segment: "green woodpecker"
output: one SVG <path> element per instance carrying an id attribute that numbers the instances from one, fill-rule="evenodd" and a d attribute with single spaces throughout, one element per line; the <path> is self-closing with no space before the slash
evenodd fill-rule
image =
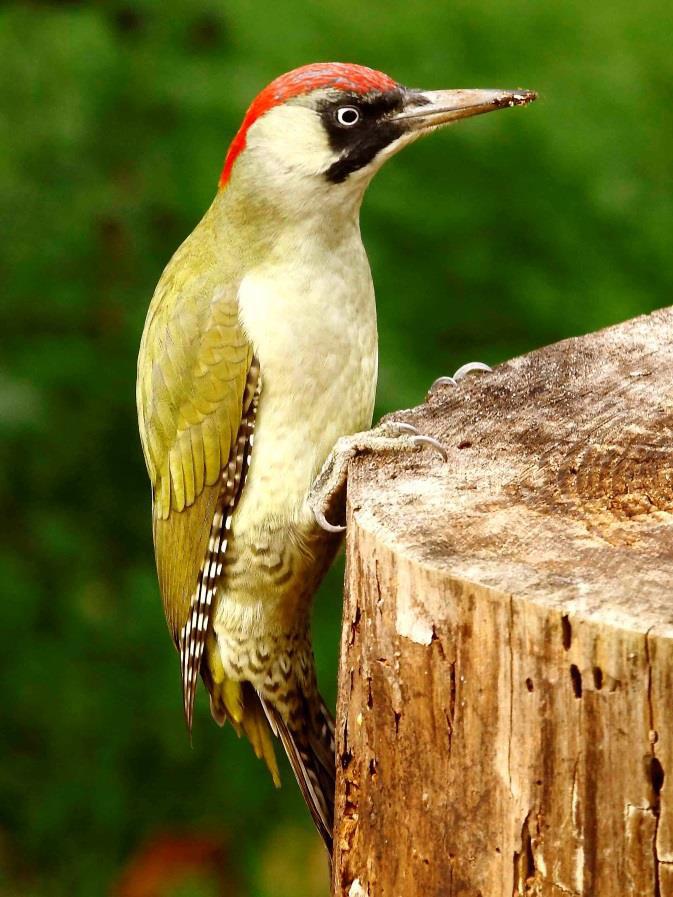
<path id="1" fill-rule="evenodd" d="M 273 80 L 251 104 L 227 154 L 216 197 L 200 223 L 173 256 L 162 275 L 149 307 L 138 359 L 137 401 L 141 442 L 152 486 L 153 532 L 159 583 L 168 625 L 180 655 L 185 717 L 190 728 L 198 674 L 208 688 L 212 717 L 246 735 L 278 784 L 279 778 L 271 735 L 279 736 L 319 831 L 331 847 L 335 763 L 332 719 L 317 690 L 310 636 L 310 610 L 313 595 L 339 547 L 341 527 L 329 525 L 312 495 L 312 484 L 338 439 L 371 426 L 377 375 L 377 324 L 372 279 L 359 228 L 359 210 L 366 187 L 385 160 L 423 134 L 452 121 L 533 100 L 528 91 L 474 90 L 425 91 L 405 88 L 387 75 L 358 65 L 327 63 L 305 66 Z"/>

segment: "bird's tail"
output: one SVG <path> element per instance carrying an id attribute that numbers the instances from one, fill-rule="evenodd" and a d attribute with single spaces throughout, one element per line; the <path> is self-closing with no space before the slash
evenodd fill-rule
<path id="1" fill-rule="evenodd" d="M 261 702 L 272 730 L 281 741 L 290 763 L 301 791 L 317 828 L 331 856 L 334 809 L 335 777 L 335 749 L 333 717 L 322 699 L 318 694 L 314 702 L 306 701 L 305 712 L 291 715 L 288 723 L 275 706 L 260 696 Z"/>
<path id="2" fill-rule="evenodd" d="M 317 828 L 331 855 L 335 780 L 335 750 L 333 717 L 314 687 L 308 689 L 310 697 L 298 686 L 294 694 L 300 694 L 300 700 L 289 706 L 283 701 L 284 713 L 277 705 L 261 695 L 250 682 L 239 682 L 226 678 L 222 671 L 215 677 L 210 667 L 203 665 L 202 674 L 210 695 L 211 713 L 220 726 L 228 719 L 239 735 L 245 735 L 250 741 L 257 756 L 265 762 L 277 787 L 281 784 L 273 746 L 272 734 L 279 738 L 287 755 L 301 791 Z"/>
<path id="3" fill-rule="evenodd" d="M 257 692 L 250 683 L 224 679 L 219 683 L 215 683 L 210 675 L 205 675 L 205 679 L 210 695 L 211 714 L 217 723 L 222 726 L 228 718 L 239 736 L 244 735 L 248 738 L 257 757 L 265 762 L 276 787 L 280 787 L 280 776 L 276 760 L 272 736 L 267 716 Z"/>

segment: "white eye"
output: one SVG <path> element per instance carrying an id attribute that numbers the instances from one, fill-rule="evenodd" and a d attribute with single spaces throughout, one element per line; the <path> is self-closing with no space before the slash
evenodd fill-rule
<path id="1" fill-rule="evenodd" d="M 350 127 L 356 124 L 360 119 L 360 112 L 356 107 L 350 106 L 344 106 L 337 109 L 336 117 L 339 124 L 345 127 Z"/>

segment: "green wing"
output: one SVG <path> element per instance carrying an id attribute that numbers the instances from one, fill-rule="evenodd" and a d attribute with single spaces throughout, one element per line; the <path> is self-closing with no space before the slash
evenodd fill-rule
<path id="1" fill-rule="evenodd" d="M 258 373 L 251 347 L 239 323 L 235 287 L 224 286 L 211 259 L 195 252 L 189 239 L 170 261 L 153 296 L 142 339 L 138 364 L 137 396 L 140 436 L 152 485 L 154 542 L 160 588 L 169 629 L 183 656 L 183 681 L 189 718 L 202 647 L 200 643 L 195 670 L 186 670 L 184 656 L 188 651 L 190 613 L 202 587 L 204 566 L 218 505 L 222 505 L 227 471 L 236 450 L 256 386 L 249 382 L 250 371 Z"/>
<path id="2" fill-rule="evenodd" d="M 239 323 L 235 291 L 216 284 L 213 274 L 193 278 L 180 262 L 187 252 L 176 255 L 162 277 L 151 302 L 139 356 L 137 394 L 141 440 L 153 489 L 155 517 L 162 520 L 191 506 L 207 486 L 215 484 L 227 460 L 241 421 L 242 403 L 247 375 L 252 359 L 252 349 Z"/>

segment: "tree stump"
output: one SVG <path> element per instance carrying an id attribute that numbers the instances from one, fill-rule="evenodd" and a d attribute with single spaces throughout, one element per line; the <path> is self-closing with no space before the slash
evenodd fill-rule
<path id="1" fill-rule="evenodd" d="M 670 897 L 673 893 L 673 307 L 600 332 L 556 344 L 434 393 L 424 406 L 395 415 L 443 441 L 450 453 L 446 464 L 427 451 L 358 457 L 349 478 L 347 565 L 338 708 L 334 894 L 340 897 L 513 897 L 532 894 L 547 897 Z"/>

